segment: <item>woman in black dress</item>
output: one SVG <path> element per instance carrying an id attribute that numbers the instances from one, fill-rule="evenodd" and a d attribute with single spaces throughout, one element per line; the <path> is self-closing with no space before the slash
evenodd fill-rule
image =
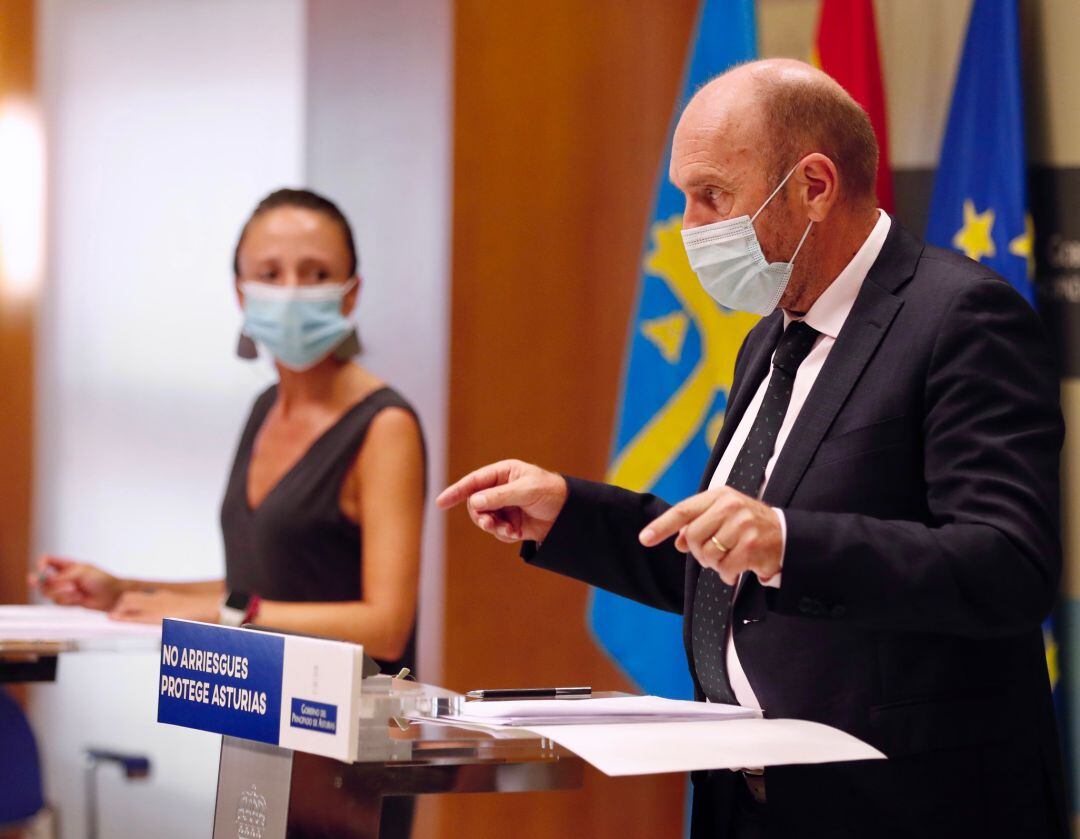
<path id="1" fill-rule="evenodd" d="M 261 201 L 241 233 L 234 260 L 237 293 L 245 318 L 239 354 L 253 358 L 256 342 L 273 356 L 280 381 L 258 397 L 242 434 L 221 509 L 226 578 L 185 584 L 117 578 L 94 565 L 45 556 L 32 582 L 55 602 L 108 610 L 117 619 L 157 623 L 165 616 L 235 624 L 245 622 L 357 642 L 389 672 L 412 666 L 425 481 L 425 456 L 421 431 L 414 411 L 395 391 L 352 359 L 360 348 L 349 316 L 356 305 L 360 283 L 355 247 L 348 222 L 334 203 L 306 190 L 279 190 Z"/>

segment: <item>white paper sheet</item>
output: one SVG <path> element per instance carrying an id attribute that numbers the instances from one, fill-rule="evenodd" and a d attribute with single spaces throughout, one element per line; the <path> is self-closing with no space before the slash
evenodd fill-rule
<path id="1" fill-rule="evenodd" d="M 487 725 L 474 724 L 460 721 L 448 721 L 442 718 L 434 718 L 410 714 L 403 717 L 413 725 L 424 726 L 437 726 L 455 728 L 473 731 L 480 731 L 495 739 L 505 740 L 512 739 L 532 739 L 536 736 L 529 730 L 519 727 L 498 727 Z"/>
<path id="2" fill-rule="evenodd" d="M 588 725 L 529 726 L 528 730 L 554 741 L 610 776 L 653 774 L 711 769 L 732 769 L 875 759 L 884 759 L 885 755 L 849 734 L 818 723 L 786 719 L 743 719 L 701 722 L 676 722 Z"/>
<path id="3" fill-rule="evenodd" d="M 622 696 L 597 698 L 565 698 L 520 700 L 473 701 L 464 703 L 461 714 L 445 717 L 449 721 L 456 721 L 493 726 L 551 725 L 558 724 L 604 724 L 669 721 L 691 721 L 705 719 L 720 719 L 727 720 L 757 717 L 759 712 L 742 706 L 668 699 L 654 696 Z"/>
<path id="4" fill-rule="evenodd" d="M 110 620 L 104 612 L 76 607 L 66 607 L 51 605 L 2 605 L 0 609 L 0 643 L 19 641 L 27 642 L 44 641 L 69 642 L 77 649 L 85 649 L 152 648 L 160 643 L 161 625 L 139 624 Z"/>

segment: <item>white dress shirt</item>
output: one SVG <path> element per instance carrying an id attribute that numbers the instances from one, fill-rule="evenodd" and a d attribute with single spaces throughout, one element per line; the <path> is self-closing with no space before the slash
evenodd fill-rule
<path id="1" fill-rule="evenodd" d="M 811 307 L 802 320 L 820 333 L 807 357 L 798 368 L 789 405 L 778 434 L 773 453 L 766 466 L 764 480 L 758 495 L 762 495 L 789 434 L 852 308 L 866 276 L 879 254 L 891 226 L 891 219 L 885 211 L 878 210 L 879 218 L 870 234 L 851 260 Z M 710 489 L 725 486 L 737 456 L 742 449 L 764 398 L 772 373 L 772 365 L 740 420 L 721 458 L 710 482 Z M 732 629 L 729 625 L 726 643 L 726 663 L 728 676 L 735 696 L 740 705 L 761 710 L 760 705 L 740 663 L 734 643 Z M 786 522 L 782 512 L 777 508 L 783 543 L 786 544 Z M 782 575 L 778 573 L 763 585 L 779 587 Z M 784 313 L 785 330 L 793 318 Z"/>

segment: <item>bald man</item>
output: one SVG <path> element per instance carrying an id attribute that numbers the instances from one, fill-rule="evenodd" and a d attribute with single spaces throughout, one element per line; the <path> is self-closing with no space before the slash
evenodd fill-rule
<path id="1" fill-rule="evenodd" d="M 1054 602 L 1061 566 L 1058 530 L 1058 463 L 1063 432 L 1051 355 L 1038 316 L 1009 285 L 980 264 L 924 244 L 875 206 L 877 147 L 868 117 L 833 80 L 801 62 L 767 61 L 742 65 L 702 87 L 684 111 L 674 137 L 669 177 L 685 195 L 684 243 L 702 285 L 722 306 L 765 314 L 739 351 L 725 421 L 697 494 L 670 506 L 660 498 L 561 475 L 512 459 L 480 468 L 445 491 L 438 500 L 444 509 L 464 501 L 476 525 L 504 542 L 523 541 L 526 561 L 684 616 L 686 652 L 698 699 L 746 704 L 770 717 L 807 719 L 838 727 L 880 748 L 888 761 L 695 773 L 693 837 L 1066 837 L 1063 777 L 1040 629 Z"/>

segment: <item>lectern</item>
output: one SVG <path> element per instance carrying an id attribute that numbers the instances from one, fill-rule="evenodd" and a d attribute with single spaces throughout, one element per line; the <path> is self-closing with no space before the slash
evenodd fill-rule
<path id="1" fill-rule="evenodd" d="M 440 713 L 453 711 L 461 696 L 436 687 L 378 676 L 365 679 L 360 694 L 357 760 L 348 762 L 234 737 L 223 736 L 213 834 L 214 838 L 257 837 L 264 839 L 331 837 L 374 839 L 379 836 L 382 799 L 390 796 L 477 792 L 514 792 L 578 788 L 583 778 L 583 762 L 548 739 L 517 730 L 491 732 L 444 725 L 433 721 Z M 434 719 L 430 723 L 414 720 L 417 714 Z"/>

